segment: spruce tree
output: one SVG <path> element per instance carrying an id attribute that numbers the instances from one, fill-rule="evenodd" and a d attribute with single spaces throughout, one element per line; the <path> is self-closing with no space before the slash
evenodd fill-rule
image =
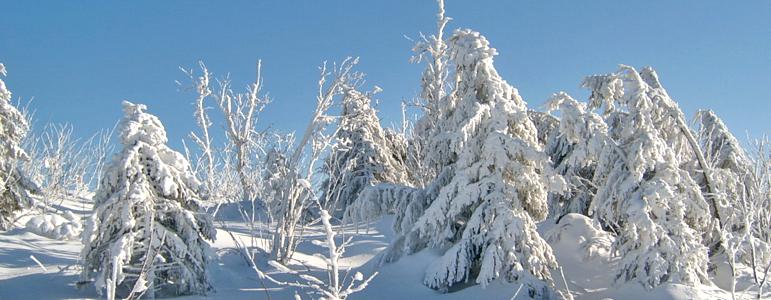
<path id="1" fill-rule="evenodd" d="M 592 182 L 597 164 L 602 153 L 609 147 L 608 126 L 601 117 L 587 108 L 585 104 L 577 101 L 565 93 L 561 92 L 552 97 L 547 104 L 549 111 L 559 110 L 560 118 L 555 129 L 549 131 L 546 141 L 546 150 L 553 162 L 555 171 L 561 175 L 568 183 L 568 190 L 564 193 L 556 193 L 550 194 L 550 216 L 559 218 L 569 213 L 577 213 L 585 215 L 590 215 L 589 209 L 592 199 L 596 192 L 596 185 Z"/>
<path id="2" fill-rule="evenodd" d="M 336 136 L 336 143 L 323 167 L 327 177 L 322 186 L 322 205 L 329 211 L 339 215 L 356 200 L 360 192 L 365 188 L 378 183 L 407 183 L 408 179 L 401 154 L 394 151 L 395 146 L 391 140 L 395 136 L 388 136 L 386 131 L 380 126 L 380 122 L 375 110 L 371 105 L 373 92 L 363 93 L 352 88 L 347 88 L 342 101 L 342 111 Z"/>
<path id="3" fill-rule="evenodd" d="M 639 72 L 629 66 L 622 66 L 618 72 L 606 75 L 589 76 L 583 83 L 592 93 L 589 106 L 594 109 L 604 108 L 612 142 L 600 155 L 593 180 L 598 189 L 589 209 L 590 213 L 608 229 L 617 234 L 613 249 L 620 257 L 617 281 L 636 281 L 651 289 L 664 282 L 691 284 L 709 281 L 706 272 L 708 259 L 707 249 L 702 243 L 702 236 L 710 231 L 712 222 L 709 205 L 703 196 L 700 188 L 687 171 L 680 167 L 693 156 L 684 155 L 684 134 L 676 122 L 682 113 L 660 84 L 653 69 L 646 68 Z"/>
<path id="4" fill-rule="evenodd" d="M 444 103 L 444 116 L 437 125 L 442 135 L 437 135 L 438 141 L 430 144 L 443 147 L 437 161 L 453 161 L 450 174 L 424 212 L 410 229 L 405 242 L 414 252 L 421 245 L 447 250 L 427 269 L 424 283 L 431 287 L 446 291 L 458 283 L 472 281 L 485 286 L 495 279 L 525 283 L 532 296 L 547 297 L 552 294 L 552 281 L 550 271 L 558 265 L 550 247 L 537 233 L 535 224 L 547 216 L 547 193 L 564 189 L 562 178 L 551 174 L 549 159 L 538 143 L 536 127 L 528 116 L 526 104 L 515 89 L 500 77 L 493 66 L 493 57 L 497 52 L 480 33 L 467 30 L 457 30 L 449 40 L 450 57 L 455 69 L 456 83 L 452 92 L 457 101 Z"/>
<path id="5" fill-rule="evenodd" d="M 34 202 L 33 194 L 40 194 L 39 187 L 25 175 L 18 166 L 19 162 L 28 160 L 29 156 L 21 145 L 30 128 L 28 122 L 23 113 L 11 104 L 12 93 L 7 88 L 4 81 L 0 78 L 0 230 L 6 230 L 12 227 L 14 214 L 25 207 L 30 207 Z M 0 77 L 7 75 L 4 65 L 0 64 Z"/>
<path id="6" fill-rule="evenodd" d="M 199 206 L 202 185 L 196 178 L 184 156 L 168 147 L 165 129 L 157 117 L 145 112 L 146 106 L 125 101 L 123 105 L 124 117 L 118 128 L 122 147 L 106 168 L 94 197 L 94 212 L 83 235 L 84 248 L 82 254 L 83 269 L 82 276 L 84 281 L 95 280 L 95 286 L 100 293 L 106 293 L 107 298 L 137 296 L 143 294 L 154 296 L 172 296 L 190 294 L 204 294 L 212 289 L 206 270 L 209 254 L 209 246 L 206 240 L 214 240 L 215 232 L 211 219 Z"/>

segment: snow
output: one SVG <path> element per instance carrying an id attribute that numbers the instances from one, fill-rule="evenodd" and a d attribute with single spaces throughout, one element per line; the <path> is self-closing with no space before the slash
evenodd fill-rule
<path id="1" fill-rule="evenodd" d="M 658 299 L 731 299 L 729 293 L 715 286 L 688 287 L 676 284 L 666 284 L 649 291 L 638 284 L 609 285 L 613 261 L 609 259 L 606 247 L 610 241 L 606 233 L 598 229 L 594 221 L 576 213 L 564 216 L 557 225 L 552 219 L 539 223 L 539 230 L 554 250 L 554 254 L 562 267 L 576 300 L 603 299 L 635 300 Z M 518 284 L 495 281 L 483 289 L 479 286 L 472 286 L 453 293 L 442 294 L 421 284 L 425 268 L 441 255 L 428 249 L 404 257 L 393 263 L 380 264 L 380 258 L 394 234 L 391 226 L 395 217 L 386 216 L 366 225 L 362 224 L 340 261 L 341 268 L 353 268 L 350 274 L 379 272 L 366 289 L 348 299 L 415 299 L 438 300 L 489 299 L 510 299 L 518 288 Z M 101 299 L 93 288 L 78 289 L 75 284 L 79 280 L 78 257 L 82 245 L 79 240 L 59 240 L 37 235 L 21 228 L 0 233 L 0 299 L 18 299 L 22 294 L 24 299 Z M 264 288 L 256 274 L 234 250 L 234 244 L 222 228 L 218 228 L 217 239 L 212 245 L 215 257 L 208 267 L 215 291 L 207 296 L 188 296 L 173 298 L 181 300 L 204 299 L 267 299 L 266 290 L 272 299 L 293 299 L 295 289 L 266 283 Z M 325 264 L 322 259 L 311 254 L 324 250 L 308 241 L 300 243 L 297 256 L 288 267 L 296 272 L 308 272 L 315 277 L 326 273 Z M 266 256 L 264 263 L 258 263 L 261 269 L 280 279 L 291 279 L 294 275 L 269 267 Z M 237 238 L 248 240 L 246 223 L 226 222 Z M 319 227 L 308 233 L 308 238 L 317 239 L 325 235 Z M 44 271 L 29 256 L 34 255 L 48 270 Z M 68 200 L 64 205 L 73 208 L 82 204 Z M 345 226 L 349 234 L 356 230 L 351 226 Z M 516 299 L 530 299 L 521 293 Z M 334 225 L 337 231 L 341 225 Z M 306 291 L 299 291 L 304 296 Z"/>
<path id="2" fill-rule="evenodd" d="M 31 217 L 25 224 L 25 229 L 30 232 L 53 239 L 73 240 L 79 238 L 83 228 L 80 218 L 70 211 L 66 211 L 63 216 L 58 214 L 48 213 Z"/>

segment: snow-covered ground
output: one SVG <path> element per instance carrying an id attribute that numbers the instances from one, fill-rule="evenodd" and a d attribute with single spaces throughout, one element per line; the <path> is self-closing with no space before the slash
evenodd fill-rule
<path id="1" fill-rule="evenodd" d="M 609 258 L 608 247 L 611 241 L 607 233 L 597 229 L 589 219 L 579 215 L 567 215 L 556 225 L 545 222 L 540 225 L 539 230 L 553 248 L 563 270 L 565 279 L 558 273 L 553 275 L 559 288 L 563 288 L 565 280 L 576 299 L 731 299 L 730 294 L 716 286 L 689 287 L 681 285 L 666 284 L 649 292 L 637 284 L 612 285 L 613 260 Z M 0 299 L 100 299 L 93 287 L 76 288 L 79 274 L 78 259 L 82 245 L 78 239 L 56 239 L 36 234 L 34 228 L 20 227 L 0 234 Z M 350 297 L 354 299 L 512 299 L 519 285 L 496 281 L 485 289 L 478 286 L 472 286 L 453 293 L 441 294 L 422 285 L 423 271 L 438 253 L 427 250 L 403 258 L 395 263 L 378 266 L 378 254 L 386 248 L 392 236 L 391 217 L 386 217 L 376 222 L 359 228 L 342 261 L 342 266 L 352 268 L 366 275 L 380 272 L 367 289 Z M 232 237 L 221 227 L 225 224 L 234 236 L 247 244 L 251 243 L 245 224 L 235 221 L 219 223 L 218 235 L 213 247 L 217 257 L 208 268 L 216 291 L 208 296 L 186 296 L 178 299 L 269 299 L 292 299 L 296 290 L 259 280 L 255 273 L 235 250 Z M 290 267 L 299 272 L 311 272 L 318 275 L 323 273 L 323 261 L 314 255 L 325 250 L 307 240 L 321 236 L 320 228 L 311 228 L 306 234 Z M 271 267 L 264 260 L 257 263 L 260 268 L 280 280 L 293 280 L 293 275 L 282 273 Z M 345 228 L 349 234 L 356 230 L 350 226 Z M 522 292 L 516 299 L 528 299 Z M 76 214 L 82 215 L 88 212 L 74 210 Z M 715 279 L 718 285 L 726 279 Z M 747 286 L 739 283 L 739 291 Z M 296 291 L 304 296 L 305 291 Z M 262 240 L 256 240 L 258 246 Z"/>

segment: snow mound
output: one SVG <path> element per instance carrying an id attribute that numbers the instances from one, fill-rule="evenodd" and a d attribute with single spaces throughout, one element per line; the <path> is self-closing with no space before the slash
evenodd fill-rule
<path id="1" fill-rule="evenodd" d="M 584 260 L 594 258 L 608 258 L 610 254 L 610 248 L 614 238 L 607 232 L 603 231 L 597 223 L 589 217 L 579 214 L 573 213 L 569 213 L 558 219 L 558 223 L 553 225 L 545 225 L 543 228 L 545 232 L 545 238 L 550 245 L 556 250 L 558 249 L 565 254 L 570 254 L 575 255 L 574 260 Z M 549 228 L 544 227 L 549 226 Z"/>
<path id="2" fill-rule="evenodd" d="M 74 240 L 78 239 L 83 228 L 80 218 L 70 211 L 66 211 L 63 215 L 53 214 L 49 213 L 32 217 L 28 220 L 25 226 L 26 230 L 35 234 L 53 239 L 62 240 Z"/>

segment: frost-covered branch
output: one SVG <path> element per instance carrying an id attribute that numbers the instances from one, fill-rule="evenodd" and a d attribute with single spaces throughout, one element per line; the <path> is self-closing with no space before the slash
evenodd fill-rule
<path id="1" fill-rule="evenodd" d="M 285 151 L 270 151 L 266 163 L 267 181 L 266 195 L 271 203 L 275 203 L 276 207 L 271 209 L 275 217 L 275 228 L 273 233 L 271 254 L 274 259 L 285 264 L 293 255 L 298 242 L 297 228 L 309 203 L 314 197 L 311 184 L 317 173 L 316 165 L 321 159 L 323 154 L 333 144 L 335 132 L 331 134 L 326 134 L 327 127 L 336 119 L 332 116 L 328 115 L 328 111 L 339 97 L 349 88 L 358 86 L 362 79 L 362 74 L 353 71 L 354 66 L 359 62 L 357 58 L 347 58 L 342 63 L 333 66 L 331 71 L 327 70 L 326 62 L 320 69 L 320 78 L 318 84 L 318 93 L 316 99 L 316 106 L 304 133 L 298 142 L 292 148 Z"/>
<path id="2" fill-rule="evenodd" d="M 336 233 L 331 223 L 332 217 L 326 210 L 320 209 L 320 219 L 324 232 L 323 239 L 319 240 L 312 240 L 315 245 L 325 248 L 327 251 L 327 255 L 318 255 L 325 261 L 328 270 L 324 276 L 316 277 L 309 274 L 300 274 L 288 268 L 283 264 L 276 261 L 270 261 L 269 264 L 275 268 L 283 272 L 296 275 L 297 281 L 280 281 L 261 271 L 252 264 L 253 268 L 261 279 L 266 279 L 275 284 L 309 290 L 309 293 L 316 295 L 318 299 L 331 300 L 344 300 L 352 294 L 359 292 L 365 289 L 372 280 L 379 273 L 375 272 L 366 279 L 362 273 L 358 272 L 349 277 L 340 278 L 342 271 L 340 261 L 345 252 L 345 248 L 350 244 L 350 238 L 339 244 L 336 240 Z M 346 270 L 344 274 L 348 274 L 350 270 Z"/>

